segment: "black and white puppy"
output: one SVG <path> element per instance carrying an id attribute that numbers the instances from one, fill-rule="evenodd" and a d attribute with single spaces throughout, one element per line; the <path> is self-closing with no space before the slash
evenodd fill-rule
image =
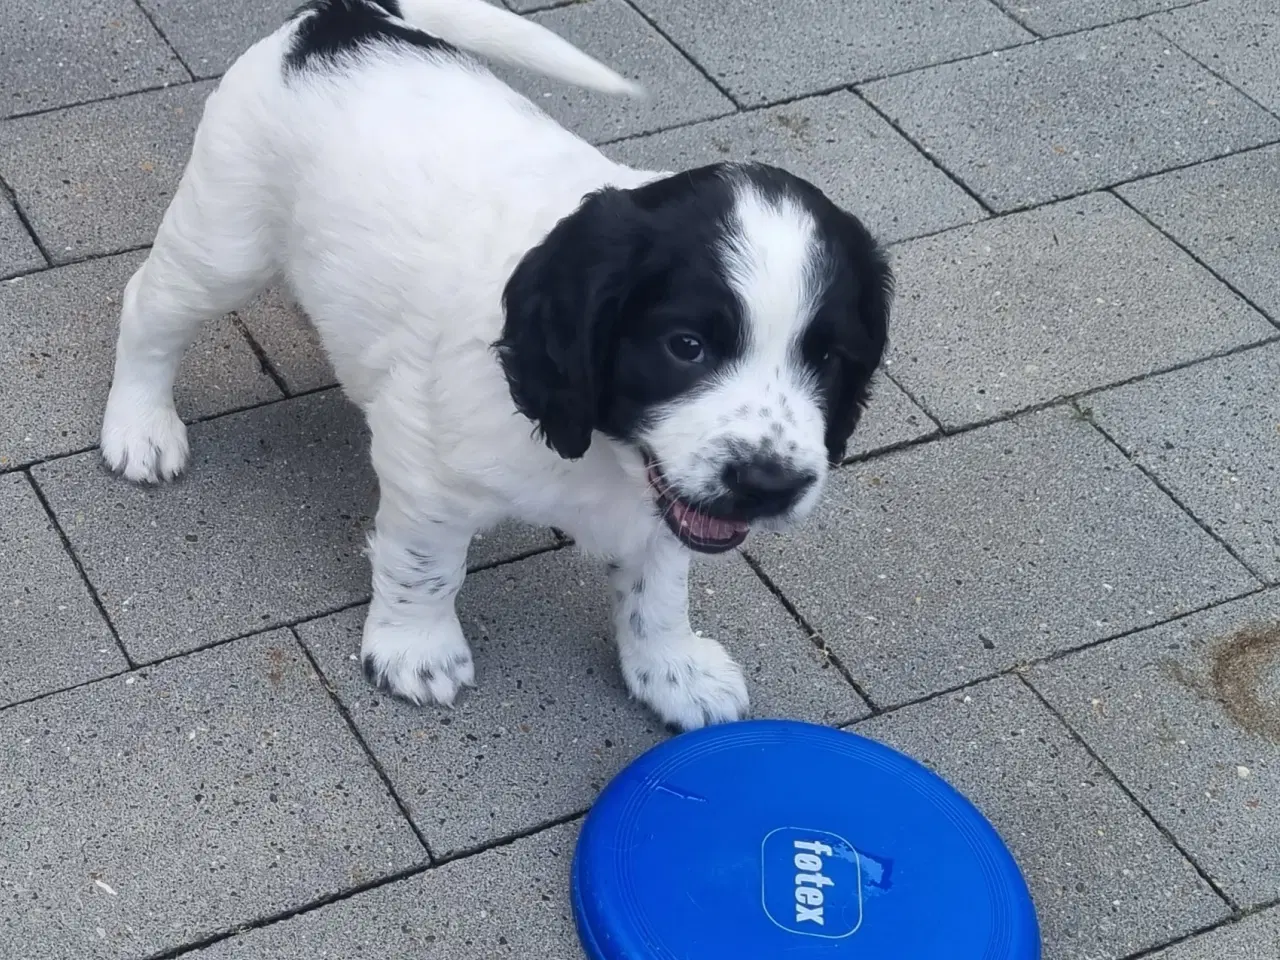
<path id="1" fill-rule="evenodd" d="M 749 703 L 741 671 L 719 644 L 692 631 L 687 617 L 689 553 L 720 553 L 738 546 L 753 528 L 785 529 L 816 504 L 830 465 L 841 461 L 884 349 L 893 278 L 868 230 L 809 183 L 771 166 L 720 164 L 675 174 L 635 170 L 612 162 L 497 79 L 463 49 L 607 93 L 634 93 L 635 87 L 542 27 L 478 0 L 314 0 L 239 58 L 207 103 L 188 165 L 147 260 L 126 287 L 100 447 L 109 466 L 135 482 L 168 479 L 184 470 L 189 446 L 171 394 L 175 373 L 202 320 L 236 309 L 273 281 L 282 279 L 318 329 L 345 392 L 367 415 L 381 496 L 370 546 L 373 594 L 361 646 L 367 676 L 382 689 L 415 703 L 449 703 L 473 678 L 473 661 L 454 608 L 472 535 L 509 517 L 563 529 L 583 548 L 609 560 L 622 671 L 630 691 L 672 725 L 687 728 L 742 717 Z"/>

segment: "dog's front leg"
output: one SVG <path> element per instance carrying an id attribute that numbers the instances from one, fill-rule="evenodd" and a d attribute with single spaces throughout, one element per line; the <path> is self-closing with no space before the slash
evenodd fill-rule
<path id="1" fill-rule="evenodd" d="M 748 696 L 741 669 L 721 645 L 692 631 L 688 614 L 688 575 L 690 558 L 686 549 L 667 536 L 658 536 L 641 555 L 610 564 L 610 579 L 613 590 L 615 629 L 624 679 L 632 695 L 652 708 L 666 723 L 683 730 L 740 719 L 748 710 Z"/>
<path id="2" fill-rule="evenodd" d="M 471 533 L 443 522 L 408 517 L 384 499 L 378 510 L 375 532 L 370 541 L 373 594 L 364 629 L 361 654 L 366 677 L 380 689 L 415 704 L 436 703 L 451 705 L 462 686 L 471 686 L 475 677 L 472 656 L 455 611 L 455 598 L 464 580 Z"/>

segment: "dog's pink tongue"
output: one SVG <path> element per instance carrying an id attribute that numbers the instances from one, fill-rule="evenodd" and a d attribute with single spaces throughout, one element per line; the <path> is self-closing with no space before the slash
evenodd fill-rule
<path id="1" fill-rule="evenodd" d="M 746 532 L 748 525 L 742 522 L 728 521 L 708 516 L 677 502 L 674 506 L 676 517 L 681 527 L 700 540 L 711 541 L 727 541 L 739 534 Z"/>

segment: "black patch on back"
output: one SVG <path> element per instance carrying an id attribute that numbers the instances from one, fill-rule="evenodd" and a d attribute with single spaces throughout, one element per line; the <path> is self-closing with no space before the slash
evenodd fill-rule
<path id="1" fill-rule="evenodd" d="M 301 21 L 290 49 L 285 58 L 286 69 L 300 70 L 317 63 L 331 64 L 342 56 L 355 54 L 374 45 L 405 45 L 433 53 L 458 54 L 457 48 L 447 42 L 391 18 L 401 16 L 398 0 L 310 0 L 293 14 L 292 19 Z"/>

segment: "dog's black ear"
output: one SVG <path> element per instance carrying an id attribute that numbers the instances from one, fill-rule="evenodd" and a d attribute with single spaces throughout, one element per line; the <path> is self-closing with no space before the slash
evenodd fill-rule
<path id="1" fill-rule="evenodd" d="M 860 419 L 869 399 L 870 382 L 883 357 L 887 345 L 890 313 L 894 292 L 895 279 L 886 255 L 862 224 L 853 216 L 845 214 L 847 221 L 841 236 L 848 260 L 844 269 L 851 269 L 858 285 L 853 315 L 848 317 L 841 347 L 841 367 L 835 392 L 827 413 L 825 440 L 830 464 L 835 465 L 843 461 L 849 440 Z"/>
<path id="2" fill-rule="evenodd" d="M 611 188 L 589 195 L 575 212 L 561 220 L 540 244 L 523 256 L 502 293 L 505 318 L 502 336 L 496 346 L 516 408 L 533 422 L 549 447 L 566 459 L 578 459 L 588 450 L 608 382 L 618 319 L 630 294 L 643 244 L 642 214 L 626 191 Z"/>

